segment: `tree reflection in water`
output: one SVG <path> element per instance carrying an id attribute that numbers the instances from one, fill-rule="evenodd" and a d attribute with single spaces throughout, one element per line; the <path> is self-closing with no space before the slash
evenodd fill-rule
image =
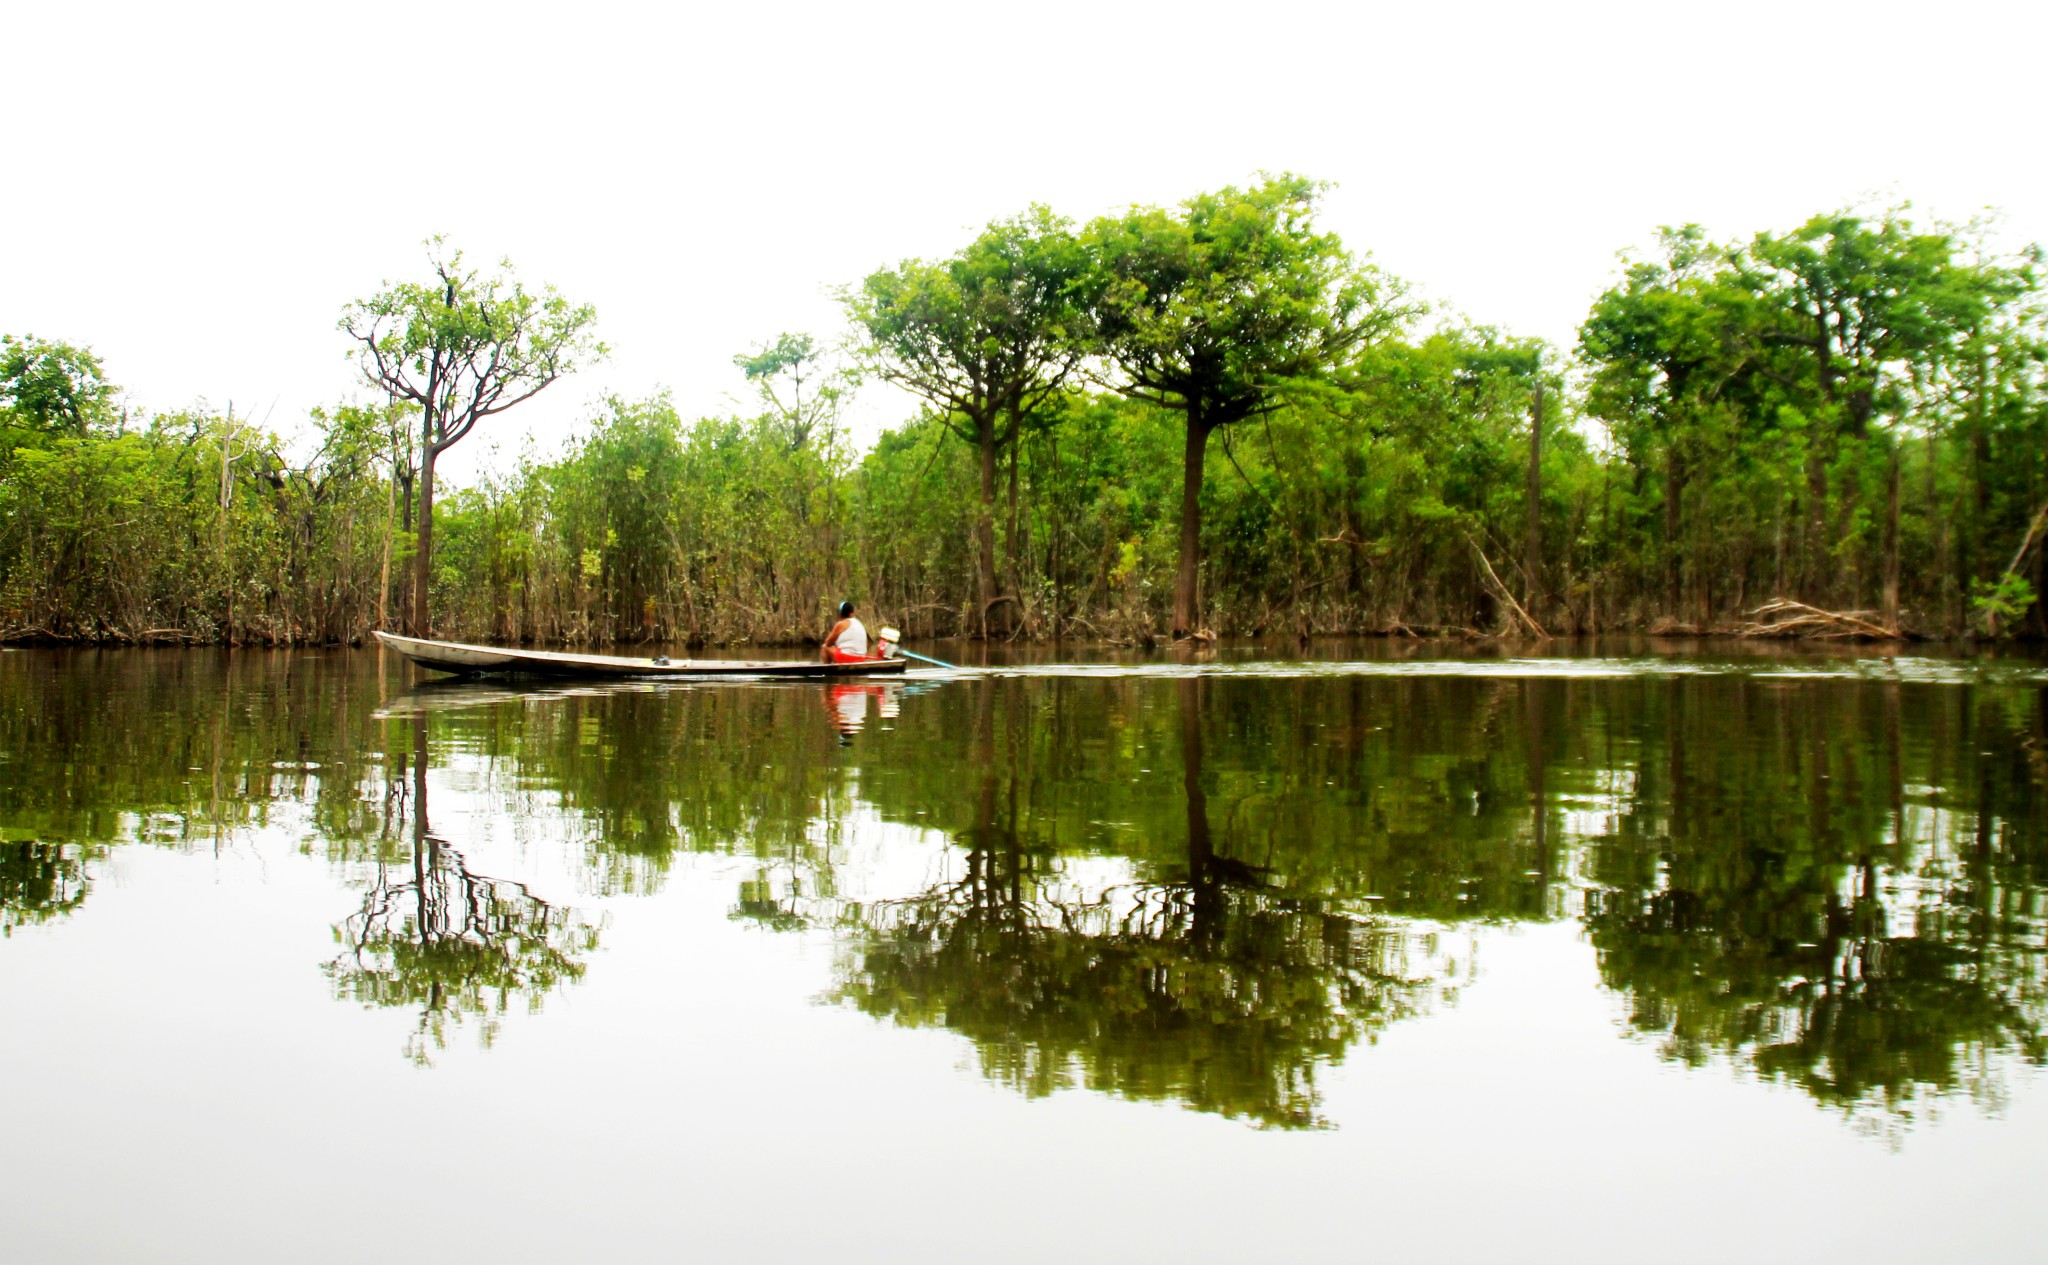
<path id="1" fill-rule="evenodd" d="M 1212 840 L 1203 772 L 1200 682 L 1180 682 L 1181 746 L 1186 812 L 1184 871 L 1157 882 L 1112 885 L 1089 894 L 1064 885 L 1042 850 L 1027 847 L 1018 828 L 1014 755 L 1006 776 L 996 759 L 988 682 L 983 682 L 973 761 L 980 774 L 977 822 L 958 839 L 966 850 L 964 873 L 913 898 L 857 909 L 838 996 L 868 1013 L 911 1026 L 944 1026 L 973 1040 L 984 1075 L 1034 1097 L 1077 1084 L 1135 1099 L 1168 1100 L 1281 1129 L 1322 1126 L 1316 1071 L 1392 1022 L 1425 1009 L 1454 968 L 1439 956 L 1433 936 L 1287 891 L 1259 870 L 1221 852 Z"/>
<path id="2" fill-rule="evenodd" d="M 436 1050 L 445 1049 L 450 1029 L 473 1017 L 483 1046 L 491 1046 L 513 998 L 523 998 L 529 1010 L 538 1011 L 545 995 L 583 976 L 583 956 L 596 948 L 599 931 L 574 911 L 537 898 L 523 883 L 474 874 L 458 851 L 429 832 L 427 807 L 426 720 L 424 712 L 414 715 L 411 766 L 411 855 L 409 864 L 394 865 L 380 858 L 360 910 L 334 929 L 344 951 L 325 968 L 339 997 L 370 1007 L 419 1008 L 418 1026 L 405 1045 L 409 1059 L 427 1066 Z M 405 785 L 408 757 L 401 753 L 394 790 Z"/>
<path id="3" fill-rule="evenodd" d="M 80 846 L 32 841 L 16 842 L 0 840 L 0 936 L 11 935 L 14 928 L 59 919 L 75 911 L 90 891 L 90 880 L 84 868 L 83 850 Z"/>
<path id="4" fill-rule="evenodd" d="M 1864 715 L 1838 716 L 1815 700 L 1792 723 L 1744 724 L 1745 716 L 1715 715 L 1713 725 L 1737 724 L 1750 742 L 1706 742 L 1702 716 L 1672 700 L 1666 751 L 1655 771 L 1671 808 L 1665 824 L 1624 830 L 1602 845 L 1595 863 L 1610 883 L 1589 902 L 1585 920 L 1606 984 L 1626 997 L 1632 1027 L 1658 1037 L 1665 1057 L 1697 1066 L 1724 1055 L 1851 1114 L 1873 1131 L 1896 1133 L 1929 1103 L 1955 1093 L 1995 1110 L 2006 1096 L 2004 1070 L 2014 1059 L 2039 1065 L 2048 1053 L 2048 922 L 2042 911 L 2038 771 L 2016 763 L 2027 743 L 2012 744 L 2004 768 L 1980 752 L 1968 800 L 1928 785 L 1919 797 L 1949 797 L 1972 812 L 1909 806 L 1900 737 L 1899 694 L 1895 687 L 1859 694 Z M 1887 735 L 1866 749 L 1831 741 L 1851 724 Z M 1979 738 L 1965 729 L 1958 745 L 1975 752 Z"/>
<path id="5" fill-rule="evenodd" d="M 1906 1117 L 1920 1093 L 1960 1091 L 1988 1106 L 1997 1106 L 2004 1092 L 1988 1055 L 2013 1054 L 2040 1063 L 2045 1051 L 2041 1028 L 2044 999 L 2038 952 L 1989 942 L 1977 934 L 1971 910 L 1927 910 L 1911 933 L 1897 931 L 1898 914 L 1878 895 L 1873 871 L 1857 872 L 1848 894 L 1819 888 L 1788 894 L 1769 909 L 1730 907 L 1718 891 L 1685 887 L 1649 894 L 1633 907 L 1614 903 L 1588 917 L 1606 981 L 1629 997 L 1633 1025 L 1663 1035 L 1666 1056 L 1697 1066 L 1722 1051 L 1747 1059 L 1760 1074 L 1793 1083 L 1820 1101 L 1852 1110 L 1871 1107 Z"/>
<path id="6" fill-rule="evenodd" d="M 419 753 L 427 724 L 484 770 L 474 789 L 511 829 L 560 830 L 583 847 L 583 888 L 602 896 L 658 891 L 676 858 L 692 851 L 754 860 L 733 916 L 782 929 L 845 927 L 842 996 L 891 1019 L 966 1032 L 993 1074 L 1032 1093 L 1072 1082 L 1288 1124 L 1316 1119 L 1315 1069 L 1447 992 L 1448 954 L 1419 928 L 1577 919 L 1632 1029 L 1675 1061 L 1734 1064 L 1889 1130 L 1954 1097 L 1997 1106 L 2020 1061 L 2043 1058 L 2048 995 L 2048 697 L 2033 682 L 1922 660 L 1962 679 L 1942 683 L 1718 670 L 1558 679 L 1352 671 L 1284 677 L 974 676 L 903 687 L 916 706 L 839 705 L 832 687 L 528 692 L 450 686 L 407 696 Z M 209 852 L 225 837 L 294 830 L 367 890 L 330 968 L 338 996 L 419 1011 L 418 1058 L 458 1023 L 484 1026 L 578 978 L 597 931 L 524 887 L 481 874 L 409 807 L 424 796 L 424 772 L 378 706 L 386 688 L 371 656 L 42 654 L 0 656 L 0 930 L 82 911 L 114 849 L 145 845 Z M 912 900 L 856 905 L 860 895 L 924 877 L 925 840 L 945 838 L 952 874 Z M 849 748 L 831 723 L 856 713 L 869 721 Z"/>

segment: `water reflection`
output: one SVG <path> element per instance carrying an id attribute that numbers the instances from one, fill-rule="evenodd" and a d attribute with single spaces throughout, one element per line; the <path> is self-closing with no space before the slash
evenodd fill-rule
<path id="1" fill-rule="evenodd" d="M 32 840 L 17 842 L 0 841 L 0 936 L 10 935 L 16 927 L 42 923 L 68 915 L 77 909 L 89 893 L 90 881 L 84 866 L 83 848 L 75 844 L 51 844 Z"/>
<path id="2" fill-rule="evenodd" d="M 476 1019 L 480 1042 L 487 1047 L 496 1039 L 500 1019 L 516 999 L 535 1012 L 549 993 L 582 977 L 585 957 L 597 947 L 599 929 L 576 912 L 540 899 L 522 882 L 474 873 L 459 851 L 429 829 L 426 713 L 417 710 L 412 717 L 412 751 L 396 755 L 397 775 L 388 786 L 386 822 L 395 814 L 410 818 L 410 856 L 394 863 L 379 855 L 360 910 L 334 928 L 343 952 L 325 967 L 337 997 L 371 1007 L 418 1008 L 418 1023 L 406 1046 L 407 1056 L 423 1066 L 447 1044 L 450 1029 Z M 404 796 L 408 763 L 411 770 L 409 805 Z"/>
<path id="3" fill-rule="evenodd" d="M 339 998 L 418 1011 L 414 1058 L 469 1023 L 488 1041 L 508 1007 L 533 1005 L 592 970 L 599 923 L 564 904 L 659 893 L 688 853 L 740 858 L 732 916 L 777 932 L 836 937 L 834 997 L 893 1023 L 957 1032 L 990 1078 L 1031 1094 L 1071 1085 L 1291 1127 L 1324 1122 L 1318 1076 L 1395 1022 L 1439 1009 L 1470 979 L 1473 929 L 1544 921 L 1580 927 L 1632 1036 L 1676 1062 L 1776 1080 L 1856 1117 L 1906 1122 L 1945 1097 L 1998 1106 L 2017 1068 L 2043 1060 L 2048 1007 L 2048 705 L 2030 667 L 1974 681 L 1966 664 L 1891 662 L 1882 675 L 1751 670 L 1720 660 L 1711 671 L 1514 672 L 1342 671 L 1076 674 L 1008 670 L 935 684 L 681 685 L 515 689 L 450 686 L 408 692 L 362 654 L 32 653 L 0 655 L 0 925 L 15 936 L 87 929 L 93 874 L 117 845 L 208 851 L 282 833 L 362 896 L 339 923 L 330 986 Z M 453 828 L 428 829 L 426 752 L 439 790 L 565 874 L 544 882 Z"/>
<path id="4" fill-rule="evenodd" d="M 1658 1037 L 1666 1057 L 1693 1065 L 1724 1054 L 1835 1107 L 1907 1119 L 1924 1098 L 1956 1091 L 1992 1106 L 2004 1096 L 2001 1055 L 2041 1063 L 2048 1010 L 2038 773 L 2028 756 L 2042 729 L 2037 706 L 2020 741 L 1983 730 L 1989 717 L 1973 706 L 1915 716 L 1926 699 L 1906 696 L 1898 686 L 1798 700 L 1756 691 L 1725 693 L 1714 712 L 1673 684 L 1646 701 L 1660 720 L 1653 758 L 1640 761 L 1639 803 L 1666 801 L 1666 812 L 1638 808 L 1593 854 L 1604 885 L 1584 918 L 1608 985 L 1628 997 L 1632 1025 Z M 1738 745 L 1715 740 L 1714 727 L 1732 724 L 1748 739 Z"/>
<path id="5" fill-rule="evenodd" d="M 1186 818 L 1175 863 L 1155 881 L 1089 885 L 1062 875 L 1053 844 L 1020 817 L 1018 747 L 997 754 L 994 682 L 976 685 L 974 819 L 957 837 L 965 855 L 958 873 L 914 896 L 858 910 L 838 996 L 866 1012 L 905 1024 L 944 1026 L 973 1040 L 985 1075 L 1035 1097 L 1077 1084 L 1135 1099 L 1165 1099 L 1270 1126 L 1294 1128 L 1323 1124 L 1315 1074 L 1386 1024 L 1425 1009 L 1456 965 L 1435 957 L 1435 936 L 1293 891 L 1271 870 L 1240 858 L 1211 829 L 1204 765 L 1202 682 L 1184 679 L 1176 685 L 1181 739 L 1178 764 Z"/>
<path id="6" fill-rule="evenodd" d="M 840 682 L 825 686 L 823 696 L 829 722 L 839 735 L 842 745 L 850 745 L 853 737 L 863 729 L 867 721 L 871 702 L 875 713 L 881 720 L 890 720 L 898 716 L 903 687 L 900 682 L 879 683 L 869 682 Z"/>

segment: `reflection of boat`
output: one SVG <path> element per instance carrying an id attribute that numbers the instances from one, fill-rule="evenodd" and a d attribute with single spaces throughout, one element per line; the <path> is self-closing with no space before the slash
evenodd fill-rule
<path id="1" fill-rule="evenodd" d="M 896 681 L 885 685 L 869 683 L 843 683 L 828 686 L 825 701 L 829 719 L 845 741 L 863 728 L 868 715 L 868 699 L 874 699 L 880 718 L 887 720 L 898 716 L 903 686 Z"/>
<path id="2" fill-rule="evenodd" d="M 401 636 L 378 630 L 375 635 L 385 645 L 425 668 L 458 674 L 513 673 L 532 675 L 596 677 L 701 677 L 706 676 L 831 677 L 902 673 L 908 663 L 903 659 L 882 659 L 850 663 L 826 663 L 814 661 L 674 660 L 530 650 L 436 641 Z"/>

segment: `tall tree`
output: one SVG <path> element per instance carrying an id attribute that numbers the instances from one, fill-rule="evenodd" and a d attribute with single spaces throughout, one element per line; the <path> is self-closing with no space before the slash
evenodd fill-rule
<path id="1" fill-rule="evenodd" d="M 435 462 L 441 453 L 470 433 L 477 423 L 531 398 L 561 377 L 604 355 L 607 349 L 593 337 L 594 307 L 572 305 L 550 286 L 530 294 L 512 274 L 507 260 L 492 274 L 464 265 L 462 254 L 437 237 L 428 241 L 432 283 L 398 283 L 345 308 L 339 326 L 357 345 L 351 350 L 370 385 L 420 409 L 418 532 L 413 599 L 408 615 L 408 632 L 423 637 L 430 627 L 429 611 Z"/>
<path id="2" fill-rule="evenodd" d="M 1102 270 L 1097 311 L 1107 354 L 1120 372 L 1113 385 L 1126 394 L 1178 412 L 1185 417 L 1184 476 L 1173 629 L 1176 638 L 1199 629 L 1200 496 L 1208 437 L 1216 430 L 1271 411 L 1282 404 L 1290 388 L 1331 378 L 1359 348 L 1396 330 L 1416 309 L 1402 303 L 1400 283 L 1352 257 L 1334 234 L 1316 231 L 1312 217 L 1324 184 L 1283 174 L 1244 190 L 1233 187 L 1191 198 L 1175 209 L 1137 208 L 1094 221 L 1084 235 Z"/>
<path id="3" fill-rule="evenodd" d="M 832 364 L 810 334 L 782 333 L 775 340 L 748 352 L 735 355 L 733 361 L 757 390 L 769 416 L 785 430 L 791 451 L 800 450 L 818 433 L 829 436 L 856 383 L 853 370 Z"/>
<path id="4" fill-rule="evenodd" d="M 992 224 L 967 247 L 940 263 L 912 260 L 875 273 L 842 297 L 861 340 L 862 359 L 877 375 L 932 403 L 948 429 L 977 449 L 981 508 L 975 526 L 977 600 L 976 627 L 987 636 L 991 611 L 1005 598 L 997 590 L 994 536 L 997 458 L 1016 440 L 1026 420 L 1037 415 L 1068 382 L 1090 350 L 1087 258 L 1069 222 L 1036 204 L 1024 214 Z"/>
<path id="5" fill-rule="evenodd" d="M 1709 413 L 1740 388 L 1754 367 L 1751 307 L 1746 291 L 1733 283 L 1731 251 L 1710 241 L 1698 224 L 1660 228 L 1653 257 L 1628 260 L 1622 279 L 1598 297 L 1580 332 L 1578 358 L 1593 371 L 1587 387 L 1588 412 L 1607 424 L 1627 460 L 1639 475 L 1661 469 L 1663 524 L 1661 551 L 1662 595 L 1666 614 L 1677 615 L 1680 597 L 1681 513 L 1686 485 L 1699 456 L 1700 434 Z"/>
<path id="6" fill-rule="evenodd" d="M 1844 532 L 1828 530 L 1829 470 L 1845 445 L 1861 446 L 1872 437 L 1874 423 L 1900 417 L 1909 382 L 1932 372 L 1938 361 L 1963 351 L 1969 332 L 1981 327 L 1991 311 L 2033 289 L 2031 268 L 1972 258 L 1955 231 L 1920 231 L 1898 210 L 1871 220 L 1847 211 L 1816 216 L 1788 234 L 1758 233 L 1739 260 L 1740 282 L 1754 297 L 1763 316 L 1758 336 L 1761 351 L 1774 353 L 1764 370 L 1808 421 L 1806 586 L 1817 593 L 1832 590 L 1839 569 L 1830 562 Z M 1895 456 L 1895 436 L 1885 433 L 1876 438 Z M 1843 488 L 1842 519 L 1849 520 L 1853 506 Z"/>
<path id="7" fill-rule="evenodd" d="M 781 585 L 792 599 L 790 612 L 810 636 L 822 611 L 837 603 L 837 596 L 820 603 L 821 589 L 843 588 L 844 577 L 840 562 L 844 504 L 836 490 L 847 468 L 838 424 L 859 382 L 859 371 L 822 347 L 808 334 L 785 333 L 750 352 L 734 355 L 734 363 L 754 386 L 762 410 L 756 422 L 766 442 L 787 448 L 775 462 L 785 473 L 771 482 L 794 515 L 794 530 L 812 552 L 781 574 Z"/>

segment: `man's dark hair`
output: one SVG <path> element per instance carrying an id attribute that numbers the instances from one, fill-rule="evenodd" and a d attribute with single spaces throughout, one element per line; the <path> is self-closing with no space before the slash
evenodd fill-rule
<path id="1" fill-rule="evenodd" d="M 855 609 L 855 605 L 850 601 L 844 601 L 840 604 L 839 611 L 839 615 L 843 618 L 853 616 Z"/>

